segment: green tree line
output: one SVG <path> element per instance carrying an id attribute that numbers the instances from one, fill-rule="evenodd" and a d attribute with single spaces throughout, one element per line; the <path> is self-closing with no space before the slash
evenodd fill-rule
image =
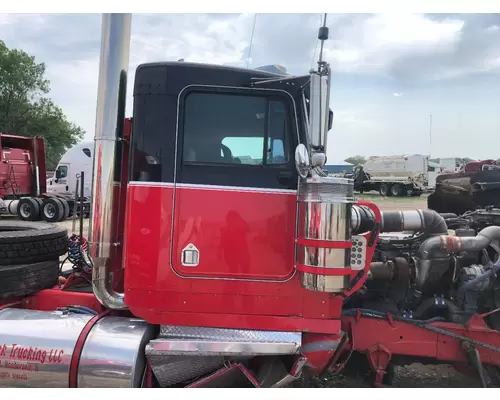
<path id="1" fill-rule="evenodd" d="M 22 136 L 42 136 L 45 140 L 47 169 L 54 169 L 63 153 L 69 148 L 82 139 L 85 133 L 82 128 L 67 119 L 61 108 L 57 105 L 47 96 L 50 91 L 50 82 L 45 77 L 46 68 L 43 62 L 37 63 L 34 57 L 21 50 L 8 48 L 4 42 L 0 39 L 0 132 Z"/>

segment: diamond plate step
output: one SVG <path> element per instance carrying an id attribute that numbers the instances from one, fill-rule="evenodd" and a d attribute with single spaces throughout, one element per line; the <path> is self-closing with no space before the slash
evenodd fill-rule
<path id="1" fill-rule="evenodd" d="M 158 339 L 152 340 L 146 347 L 146 355 L 159 352 L 171 355 L 222 356 L 247 356 L 274 355 L 297 354 L 301 346 L 302 334 L 298 332 L 284 332 L 228 329 L 175 326 L 162 325 Z"/>
<path id="2" fill-rule="evenodd" d="M 158 338 L 149 342 L 146 347 L 145 352 L 154 373 L 162 387 L 168 386 L 187 381 L 217 370 L 223 366 L 225 358 L 243 358 L 266 355 L 283 355 L 298 354 L 302 343 L 302 334 L 295 332 L 262 331 L 176 326 L 165 326 L 160 326 L 160 334 Z"/>

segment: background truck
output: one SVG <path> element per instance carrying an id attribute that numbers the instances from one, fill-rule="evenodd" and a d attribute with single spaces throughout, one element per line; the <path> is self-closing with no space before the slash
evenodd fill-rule
<path id="1" fill-rule="evenodd" d="M 490 206 L 498 206 L 500 203 L 500 163 L 492 159 L 478 161 L 473 161 L 466 164 L 457 171 L 439 175 L 435 190 L 427 199 L 428 208 L 441 213 L 451 213 L 460 214 L 480 208 Z"/>
<path id="2" fill-rule="evenodd" d="M 425 190 L 434 186 L 436 178 L 440 170 L 438 166 L 430 164 L 428 156 L 417 155 L 370 157 L 364 165 L 355 167 L 353 174 L 353 178 L 355 181 L 355 190 L 360 192 L 377 191 L 384 196 L 420 196 Z"/>
<path id="3" fill-rule="evenodd" d="M 58 222 L 66 219 L 81 207 L 84 215 L 89 213 L 89 202 L 87 198 L 79 199 L 75 209 L 75 194 L 51 192 L 47 190 L 45 152 L 45 144 L 42 137 L 24 137 L 0 133 L 0 152 L 1 156 L 0 167 L 0 215 L 17 216 L 20 220 L 31 221 L 43 220 L 49 222 Z"/>
<path id="4" fill-rule="evenodd" d="M 440 165 L 430 161 L 428 156 L 417 154 L 412 155 L 390 156 L 380 156 L 370 157 L 363 166 L 363 171 L 365 175 L 361 185 L 361 180 L 358 181 L 359 191 L 365 191 L 376 190 L 382 195 L 405 196 L 409 195 L 418 196 L 422 194 L 425 190 L 434 188 L 437 177 L 441 171 Z"/>
<path id="5" fill-rule="evenodd" d="M 450 173 L 451 172 L 458 172 L 464 167 L 465 163 L 463 160 L 456 158 L 439 158 L 439 163 L 441 167 L 442 172 Z"/>
<path id="6" fill-rule="evenodd" d="M 82 171 L 84 171 L 84 191 L 83 196 L 89 198 L 91 195 L 91 180 L 93 161 L 92 154 L 94 142 L 82 142 L 69 149 L 62 157 L 59 162 L 53 176 L 47 179 L 47 192 L 56 195 L 69 195 L 74 196 L 78 180 Z"/>

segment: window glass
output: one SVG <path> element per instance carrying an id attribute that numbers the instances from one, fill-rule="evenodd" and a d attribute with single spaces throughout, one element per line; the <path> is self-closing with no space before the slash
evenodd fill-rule
<path id="1" fill-rule="evenodd" d="M 270 101 L 269 104 L 268 133 L 267 154 L 267 164 L 284 164 L 288 162 L 288 145 L 286 147 L 288 131 L 289 133 L 288 124 L 289 120 L 286 113 L 286 109 L 283 102 L 275 101 Z"/>
<path id="2" fill-rule="evenodd" d="M 66 178 L 67 176 L 68 170 L 67 166 L 60 166 L 58 167 L 59 173 L 60 178 Z"/>
<path id="3" fill-rule="evenodd" d="M 83 148 L 82 150 L 84 154 L 90 158 L 91 158 L 91 152 L 89 148 Z"/>
<path id="4" fill-rule="evenodd" d="M 237 164 L 254 165 L 284 164 L 288 163 L 288 117 L 284 103 L 281 101 L 262 96 L 256 96 L 210 93 L 191 93 L 186 99 L 184 120 L 184 146 L 183 150 L 184 162 L 193 163 Z"/>
<path id="5" fill-rule="evenodd" d="M 222 141 L 221 156 L 224 157 L 224 152 L 227 152 L 226 147 L 230 151 L 236 163 L 255 165 L 262 165 L 264 144 L 264 137 L 225 137 Z"/>

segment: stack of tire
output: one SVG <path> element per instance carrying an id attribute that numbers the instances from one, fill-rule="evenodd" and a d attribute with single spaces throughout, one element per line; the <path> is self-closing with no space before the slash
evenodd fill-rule
<path id="1" fill-rule="evenodd" d="M 59 273 L 60 257 L 67 252 L 68 244 L 68 238 L 66 229 L 53 224 L 42 222 L 10 221 L 0 221 L 0 300 L 28 296 L 45 289 L 50 288 L 57 284 Z"/>
<path id="2" fill-rule="evenodd" d="M 42 220 L 48 222 L 59 222 L 68 218 L 70 213 L 70 208 L 67 201 L 63 198 L 51 197 L 47 197 L 43 199 L 27 197 L 19 200 L 17 211 L 17 217 L 23 221 L 37 221 Z"/>

